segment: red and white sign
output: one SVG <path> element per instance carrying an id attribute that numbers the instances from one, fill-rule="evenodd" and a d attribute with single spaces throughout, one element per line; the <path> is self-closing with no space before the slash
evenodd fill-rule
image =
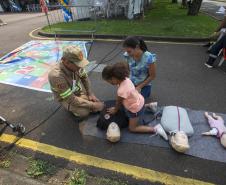
<path id="1" fill-rule="evenodd" d="M 40 6 L 42 10 L 43 13 L 47 13 L 48 12 L 48 8 L 45 0 L 40 0 Z"/>

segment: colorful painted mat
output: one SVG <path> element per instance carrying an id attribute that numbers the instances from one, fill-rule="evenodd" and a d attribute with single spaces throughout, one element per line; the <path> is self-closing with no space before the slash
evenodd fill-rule
<path id="1" fill-rule="evenodd" d="M 45 40 L 39 41 L 34 40 L 27 43 L 16 49 L 10 53 L 1 58 L 0 59 L 0 83 L 12 85 L 31 89 L 41 91 L 47 92 L 51 92 L 50 87 L 48 81 L 48 73 L 53 65 L 60 61 L 62 55 L 62 51 L 63 47 L 70 45 L 78 45 L 83 51 L 84 56 L 87 56 L 86 42 L 82 41 L 49 41 Z"/>

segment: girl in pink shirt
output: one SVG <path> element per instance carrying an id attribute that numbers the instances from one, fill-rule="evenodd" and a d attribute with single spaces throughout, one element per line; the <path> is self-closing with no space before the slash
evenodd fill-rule
<path id="1" fill-rule="evenodd" d="M 115 107 L 112 107 L 108 109 L 108 113 L 113 114 L 114 114 L 118 111 L 122 104 L 124 106 L 125 110 L 126 113 L 129 118 L 129 129 L 131 132 L 146 133 L 155 133 L 159 134 L 165 138 L 167 138 L 167 136 L 160 124 L 159 124 L 154 127 L 149 126 L 141 125 L 138 124 L 139 116 L 142 116 L 144 112 L 144 102 L 145 102 L 143 97 L 136 89 L 134 85 L 130 79 L 128 78 L 129 76 L 129 70 L 126 64 L 122 63 L 117 63 L 112 66 L 109 66 L 105 67 L 102 73 L 102 78 L 112 85 L 117 85 L 118 87 L 117 94 L 116 103 Z"/>

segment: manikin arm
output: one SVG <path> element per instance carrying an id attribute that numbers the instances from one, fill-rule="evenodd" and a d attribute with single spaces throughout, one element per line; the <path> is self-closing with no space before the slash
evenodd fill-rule
<path id="1" fill-rule="evenodd" d="M 204 114 L 207 119 L 208 119 L 208 122 L 213 122 L 214 120 L 214 118 L 209 114 L 207 113 L 209 112 L 205 112 L 205 114 Z"/>
<path id="2" fill-rule="evenodd" d="M 213 114 L 213 118 L 215 118 L 217 120 L 223 120 L 223 118 L 222 117 L 217 115 L 214 113 Z"/>
<path id="3" fill-rule="evenodd" d="M 209 132 L 205 132 L 201 134 L 203 135 L 210 136 L 216 136 L 218 134 L 218 130 L 216 128 L 212 128 Z"/>

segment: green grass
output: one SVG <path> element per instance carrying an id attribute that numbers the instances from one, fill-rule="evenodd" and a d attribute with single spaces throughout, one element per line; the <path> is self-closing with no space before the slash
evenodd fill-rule
<path id="1" fill-rule="evenodd" d="M 53 172 L 55 168 L 55 166 L 48 163 L 48 162 L 41 160 L 37 159 L 39 160 L 30 160 L 30 163 L 28 169 L 26 171 L 28 175 L 34 178 L 36 178 L 43 175 L 51 175 Z"/>
<path id="2" fill-rule="evenodd" d="M 11 167 L 13 157 L 16 155 L 16 150 L 12 150 L 6 153 L 1 154 L 0 157 L 0 168 L 10 168 L 10 165 Z"/>
<path id="3" fill-rule="evenodd" d="M 190 37 L 206 37 L 210 35 L 214 31 L 218 24 L 218 22 L 212 18 L 208 16 L 201 13 L 197 16 L 187 16 L 187 10 L 180 8 L 180 4 L 172 4 L 170 0 L 154 0 L 154 8 L 145 12 L 145 18 L 138 20 L 132 20 L 132 21 L 124 19 L 104 20 L 97 20 L 97 34 L 103 34 L 126 35 L 167 36 Z M 42 30 L 49 33 L 54 31 L 55 29 L 60 30 L 88 30 L 94 28 L 94 22 L 90 21 L 77 21 L 79 22 L 61 23 L 55 24 L 51 26 L 51 31 L 48 26 L 44 27 Z"/>
<path id="4" fill-rule="evenodd" d="M 0 161 L 0 167 L 3 168 L 9 168 L 11 164 L 11 161 L 8 159 L 4 159 L 6 160 Z"/>
<path id="5" fill-rule="evenodd" d="M 86 172 L 84 170 L 80 170 L 76 169 L 73 173 L 69 181 L 68 185 L 85 185 L 87 180 L 87 176 L 88 176 Z"/>
<path id="6" fill-rule="evenodd" d="M 128 185 L 127 182 L 123 182 L 119 180 L 114 180 L 105 178 L 89 176 L 85 170 L 75 169 L 72 174 L 67 183 L 67 185 L 83 185 L 90 184 L 90 183 L 94 185 Z"/>

